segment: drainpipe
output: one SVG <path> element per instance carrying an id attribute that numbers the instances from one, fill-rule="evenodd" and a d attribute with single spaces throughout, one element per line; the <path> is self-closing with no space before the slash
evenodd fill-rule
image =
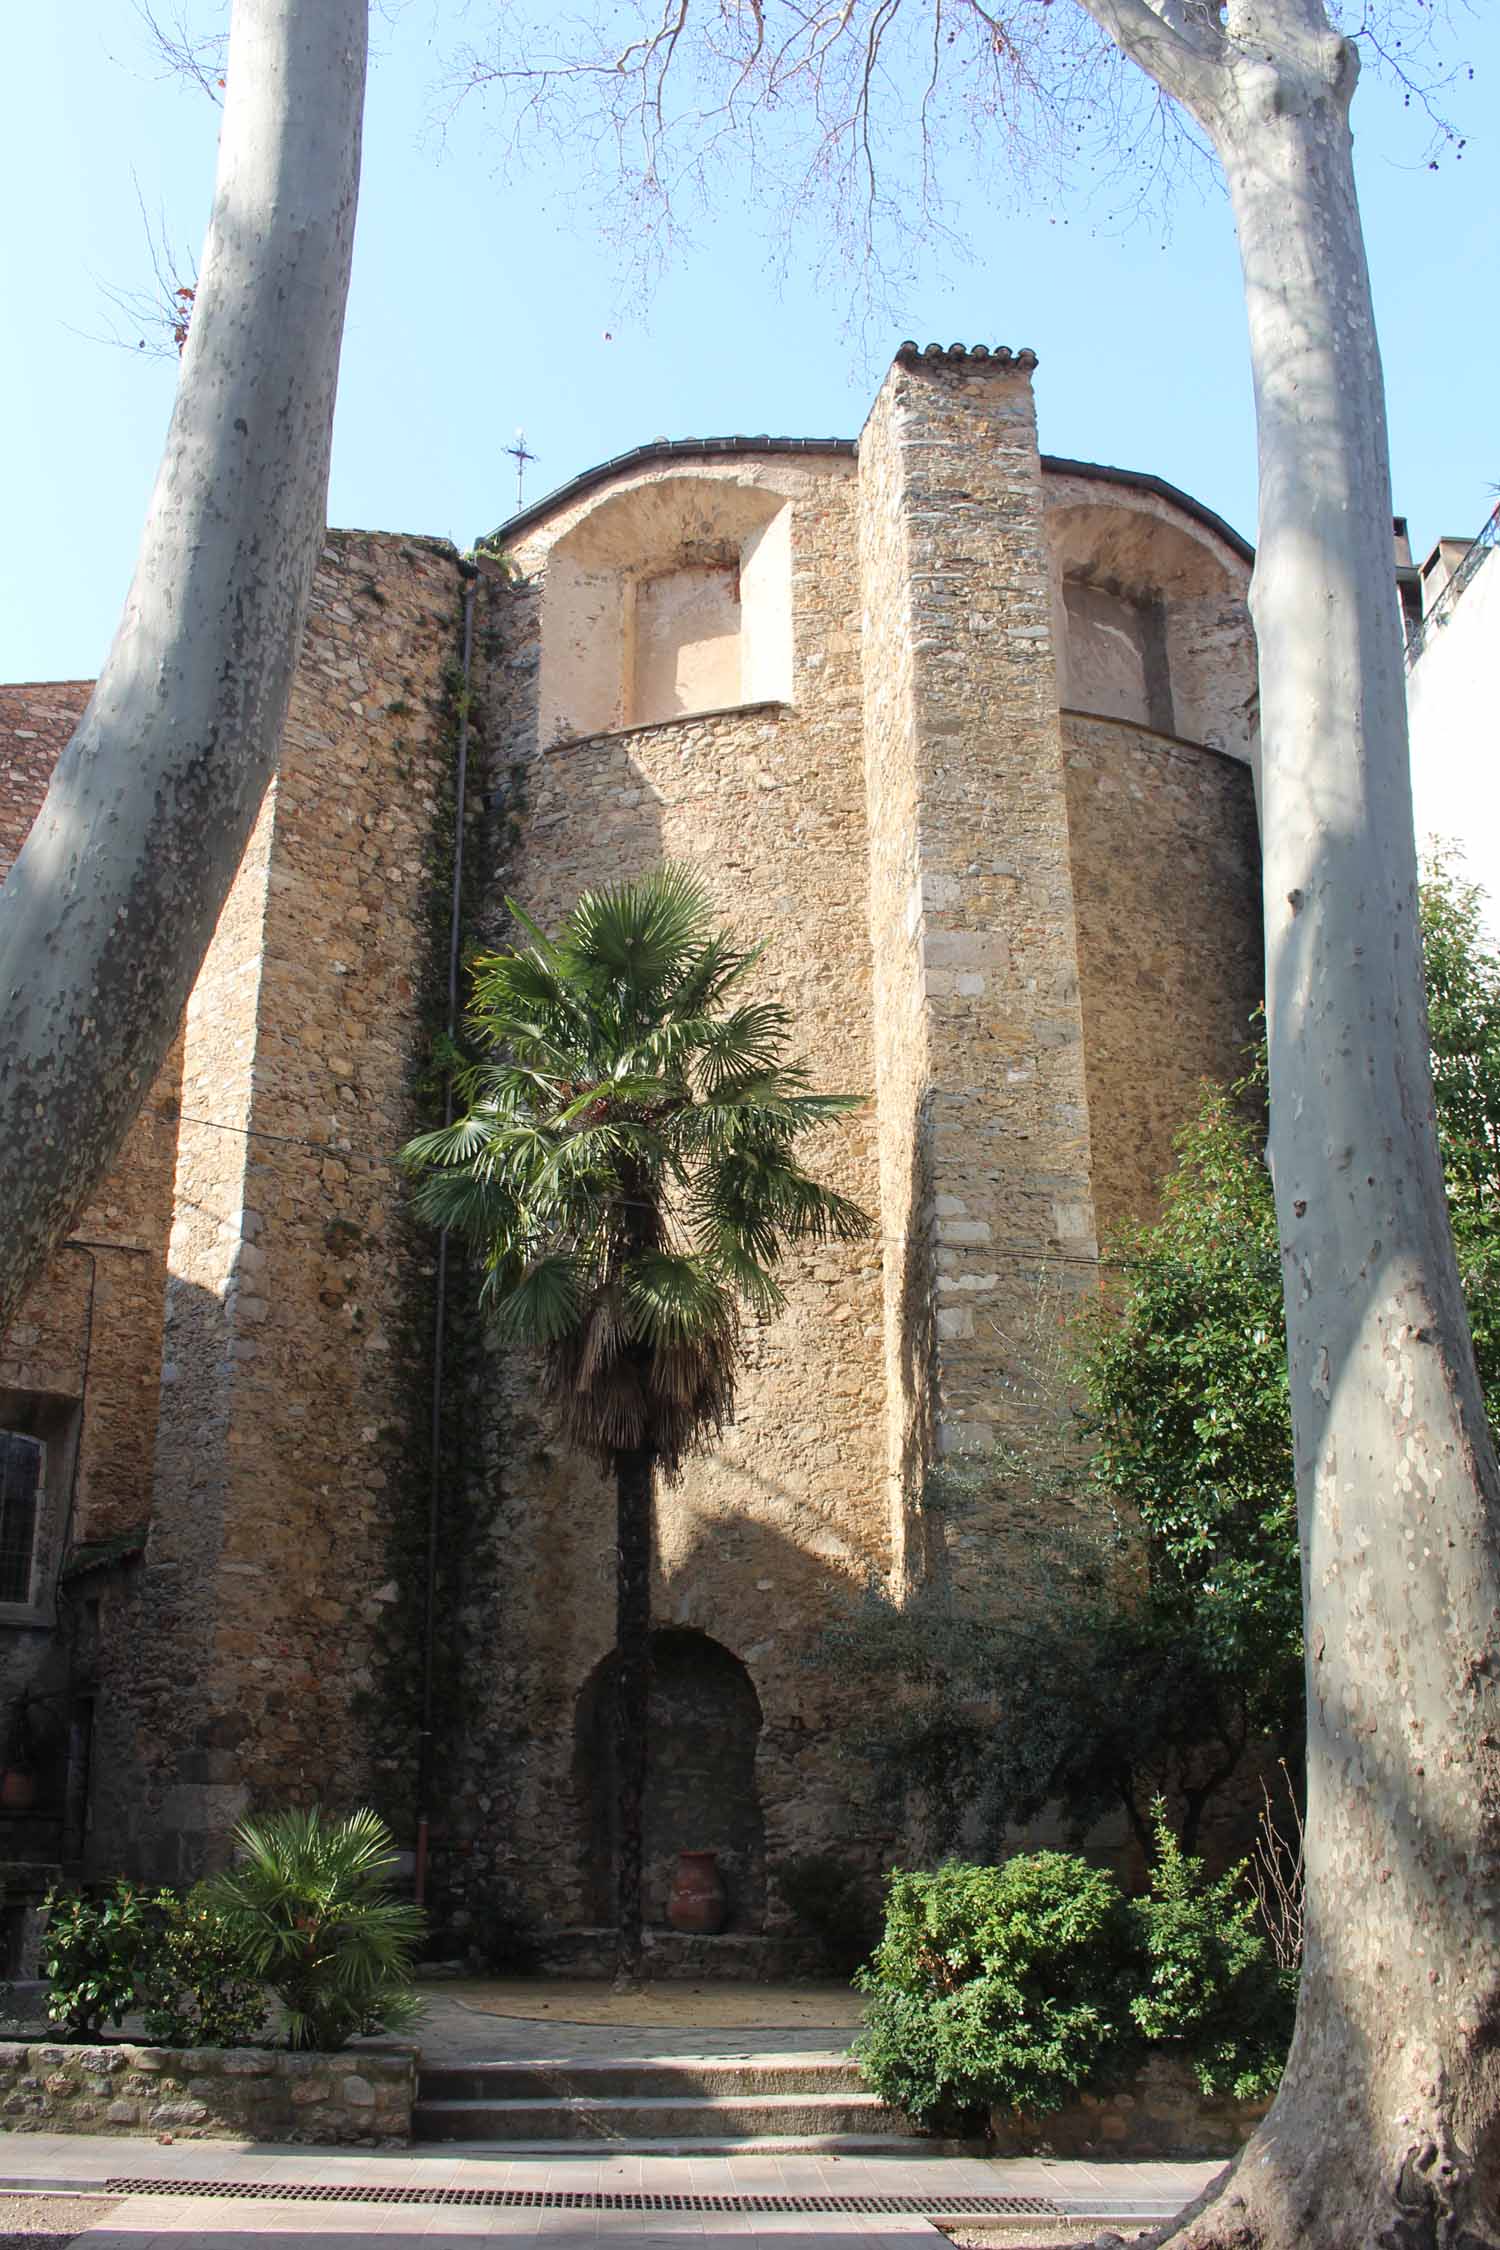
<path id="1" fill-rule="evenodd" d="M 442 1489 L 442 1438 L 445 1330 L 449 1229 L 439 1232 L 435 1276 L 430 1431 L 430 1464 L 423 1614 L 421 1713 L 417 1755 L 414 1899 L 423 1905 L 426 1893 L 433 1763 L 433 1714 L 437 1568 Z M 460 703 L 456 761 L 454 833 L 447 990 L 446 1030 L 450 1043 L 457 1037 L 461 914 L 474 604 L 477 567 L 469 562 L 459 563 L 464 577 Z M 451 1073 L 444 1081 L 443 1124 L 450 1125 L 454 1114 Z"/>

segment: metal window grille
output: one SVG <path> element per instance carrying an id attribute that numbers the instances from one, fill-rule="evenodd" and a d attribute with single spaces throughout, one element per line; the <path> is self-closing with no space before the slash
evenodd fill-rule
<path id="1" fill-rule="evenodd" d="M 27 1603 L 31 1597 L 36 1527 L 45 1448 L 38 1440 L 13 1432 L 0 1432 L 0 1601 Z"/>

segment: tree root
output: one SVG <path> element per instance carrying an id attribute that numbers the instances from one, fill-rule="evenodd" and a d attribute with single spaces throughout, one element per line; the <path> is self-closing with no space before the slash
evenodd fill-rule
<path id="1" fill-rule="evenodd" d="M 1161 2250 L 1500 2250 L 1500 2212 L 1480 2208 L 1484 2190 L 1473 2165 L 1459 2149 L 1444 2151 L 1431 2139 L 1408 2149 L 1383 2185 L 1360 2180 L 1354 2167 L 1340 2168 L 1336 2151 L 1326 2148 L 1298 2174 L 1277 2169 L 1264 2151 L 1227 2169 L 1153 2238 Z"/>

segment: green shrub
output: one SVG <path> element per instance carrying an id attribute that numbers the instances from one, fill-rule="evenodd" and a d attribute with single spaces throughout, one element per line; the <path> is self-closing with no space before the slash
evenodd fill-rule
<path id="1" fill-rule="evenodd" d="M 155 1902 L 160 1916 L 156 1951 L 146 1976 L 150 1997 L 142 2012 L 146 2037 L 159 2044 L 187 2047 L 209 2046 L 226 2047 L 253 2044 L 264 2031 L 267 2013 L 266 1993 L 241 1935 L 199 1887 L 183 1899 L 164 1894 Z"/>
<path id="2" fill-rule="evenodd" d="M 1205 1877 L 1201 1861 L 1184 1855 L 1159 1798 L 1152 1807 L 1156 1851 L 1149 1894 L 1131 1905 L 1142 1962 L 1140 1986 L 1131 2000 L 1131 2014 L 1150 2043 L 1176 2049 L 1192 2066 L 1204 2093 L 1250 2098 L 1274 2091 L 1285 2059 L 1295 2007 L 1296 1977 L 1277 1968 L 1262 1931 L 1243 1863 L 1211 1883 Z"/>
<path id="3" fill-rule="evenodd" d="M 51 1983 L 47 2014 L 75 2039 L 95 2038 L 107 2023 L 118 2027 L 129 2013 L 141 2011 L 146 2038 L 158 2044 L 184 2046 L 251 2044 L 263 2028 L 267 2011 L 261 1981 L 239 1941 L 198 1890 L 184 1900 L 169 1890 L 152 1892 L 123 1880 L 99 1898 L 49 1895 L 41 1964 Z"/>
<path id="4" fill-rule="evenodd" d="M 44 1903 L 47 1919 L 41 1947 L 41 1967 L 52 1983 L 46 2007 L 50 2018 L 79 2040 L 93 2039 L 106 2024 L 120 2025 L 126 2015 L 149 2001 L 160 1938 L 161 1899 L 122 1880 L 100 1899 L 49 1893 Z"/>
<path id="5" fill-rule="evenodd" d="M 1072 1855 L 1043 1851 L 991 1867 L 950 1864 L 932 1873 L 897 1873 L 889 1879 L 885 1932 L 873 1960 L 854 1980 L 871 1997 L 856 2053 L 873 2088 L 924 2124 L 952 2124 L 995 2103 L 1040 2116 L 1060 2106 L 1070 2093 L 1100 2075 L 1131 2041 L 1132 1923 L 1127 1905 L 1112 1878 Z"/>
<path id="6" fill-rule="evenodd" d="M 872 1884 L 861 1869 L 833 1853 L 808 1853 L 782 1863 L 777 1879 L 786 1903 L 814 1945 L 821 1964 L 833 1975 L 848 1976 L 871 1954 L 880 1937 L 880 1916 L 874 1900 Z"/>
<path id="7" fill-rule="evenodd" d="M 289 2046 L 329 2051 L 368 2031 L 399 2028 L 415 2019 L 421 2005 L 412 1989 L 412 1963 L 426 1924 L 422 1910 L 390 1895 L 396 1855 L 390 1833 L 377 1815 L 365 1809 L 333 1822 L 314 1809 L 286 1811 L 237 1828 L 240 1863 L 205 1886 L 205 1894 L 242 1943 L 255 1972 L 282 2002 Z"/>

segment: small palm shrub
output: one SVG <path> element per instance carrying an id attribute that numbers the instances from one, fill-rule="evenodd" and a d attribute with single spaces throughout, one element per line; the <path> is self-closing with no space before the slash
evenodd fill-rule
<path id="1" fill-rule="evenodd" d="M 885 1932 L 872 1961 L 854 1980 L 871 1997 L 857 2051 L 863 2073 L 877 2092 L 925 2125 L 954 2125 L 993 2104 L 1045 2115 L 1106 2068 L 1133 2036 L 1130 2002 L 1133 1932 L 1127 1905 L 1111 1877 L 1074 1855 L 1041 1851 L 992 1867 L 950 1864 L 930 1873 L 895 1873 L 889 1880 Z"/>
<path id="2" fill-rule="evenodd" d="M 421 2011 L 412 1986 L 412 1964 L 426 1924 L 422 1909 L 391 1896 L 396 1854 L 389 1831 L 376 1814 L 364 1809 L 334 1821 L 315 1809 L 287 1811 L 241 1824 L 236 1833 L 238 1864 L 206 1885 L 204 1893 L 245 1947 L 246 1958 L 283 2005 L 288 2043 L 294 2048 L 335 2050 L 362 2033 L 405 2026 Z"/>
<path id="3" fill-rule="evenodd" d="M 1158 1798 L 1152 1808 L 1156 1850 L 1149 1894 L 1131 1905 L 1145 1973 L 1130 2003 L 1134 2021 L 1151 2045 L 1174 2048 L 1189 2062 L 1204 2093 L 1250 2098 L 1274 2091 L 1285 2058 L 1295 2011 L 1297 1973 L 1280 1970 L 1271 1954 L 1243 1862 L 1210 1883 L 1200 1860 L 1186 1856 L 1167 1822 L 1165 1806 Z"/>

